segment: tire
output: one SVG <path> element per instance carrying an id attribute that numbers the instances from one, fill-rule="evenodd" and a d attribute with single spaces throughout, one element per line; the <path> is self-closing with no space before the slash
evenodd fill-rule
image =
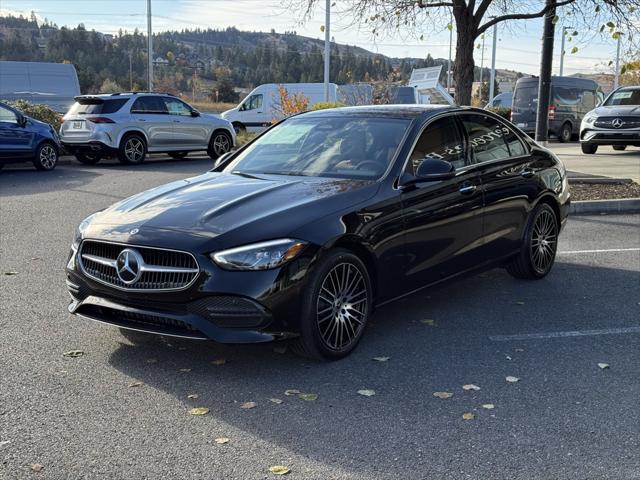
<path id="1" fill-rule="evenodd" d="M 147 151 L 146 143 L 143 137 L 137 134 L 129 134 L 124 137 L 121 142 L 118 153 L 118 160 L 124 164 L 139 164 L 143 163 L 146 157 Z"/>
<path id="2" fill-rule="evenodd" d="M 57 147 L 50 142 L 43 142 L 37 149 L 33 162 L 34 165 L 37 170 L 46 171 L 51 171 L 56 167 L 59 157 L 59 153 Z"/>
<path id="3" fill-rule="evenodd" d="M 622 151 L 626 150 L 627 146 L 625 145 L 614 145 L 613 148 L 616 151 Z"/>
<path id="4" fill-rule="evenodd" d="M 76 153 L 75 156 L 76 160 L 81 163 L 87 165 L 94 165 L 98 163 L 101 159 L 101 156 L 96 154 L 90 154 Z"/>
<path id="5" fill-rule="evenodd" d="M 303 300 L 302 315 L 300 321 L 300 337 L 296 339 L 292 345 L 293 351 L 303 356 L 317 360 L 336 360 L 347 356 L 357 345 L 364 331 L 372 310 L 372 289 L 369 275 L 366 267 L 359 257 L 346 250 L 336 248 L 320 260 L 311 275 Z"/>
<path id="6" fill-rule="evenodd" d="M 232 124 L 236 134 L 238 134 L 246 132 L 246 128 L 243 124 L 238 122 L 235 122 Z"/>
<path id="7" fill-rule="evenodd" d="M 211 159 L 215 160 L 224 154 L 230 151 L 233 146 L 233 141 L 231 136 L 227 132 L 221 131 L 215 131 L 212 136 L 210 140 L 209 145 L 207 152 Z"/>
<path id="8" fill-rule="evenodd" d="M 169 152 L 168 154 L 171 158 L 179 160 L 185 158 L 188 154 L 190 152 L 186 152 L 184 151 L 182 152 Z"/>
<path id="9" fill-rule="evenodd" d="M 581 143 L 581 149 L 584 154 L 594 154 L 596 153 L 598 149 L 598 145 L 585 143 Z"/>
<path id="10" fill-rule="evenodd" d="M 562 125 L 562 126 L 558 135 L 558 140 L 562 143 L 566 143 L 571 141 L 573 136 L 572 128 L 571 123 L 567 122 Z"/>
<path id="11" fill-rule="evenodd" d="M 526 228 L 520 253 L 506 267 L 507 271 L 516 278 L 535 280 L 544 278 L 551 270 L 555 261 L 559 229 L 557 217 L 552 207 L 546 203 L 541 203 L 534 209 L 529 218 Z"/>

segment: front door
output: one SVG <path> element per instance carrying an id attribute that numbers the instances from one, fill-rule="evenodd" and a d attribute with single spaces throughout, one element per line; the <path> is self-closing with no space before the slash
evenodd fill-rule
<path id="1" fill-rule="evenodd" d="M 4 158 L 9 158 L 27 156 L 32 153 L 34 134 L 27 128 L 19 123 L 18 115 L 12 110 L 0 105 L 0 155 Z"/>
<path id="2" fill-rule="evenodd" d="M 211 129 L 201 117 L 193 115 L 193 110 L 187 104 L 176 98 L 164 97 L 164 101 L 173 125 L 174 141 L 174 147 L 178 148 L 195 149 L 206 149 L 209 141 L 209 133 Z"/>
<path id="3" fill-rule="evenodd" d="M 477 255 L 482 237 L 482 212 L 483 202 L 479 177 L 467 159 L 467 150 L 460 126 L 454 115 L 450 114 L 431 122 L 422 132 L 405 169 L 405 175 L 413 176 L 419 164 L 426 159 L 441 159 L 450 162 L 456 169 L 456 176 L 449 180 L 422 182 L 406 189 L 402 195 L 407 265 L 405 276 L 405 288 L 410 291 L 438 281 L 475 266 L 478 261 Z"/>

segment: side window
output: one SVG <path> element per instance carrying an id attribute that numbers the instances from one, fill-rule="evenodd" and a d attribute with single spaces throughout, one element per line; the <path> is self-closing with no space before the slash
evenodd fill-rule
<path id="1" fill-rule="evenodd" d="M 595 92 L 593 91 L 588 91 L 584 90 L 582 98 L 582 102 L 583 108 L 587 111 L 594 109 L 596 104 L 596 99 Z"/>
<path id="2" fill-rule="evenodd" d="M 561 104 L 559 105 L 573 106 L 577 105 L 580 101 L 580 96 L 582 93 L 582 91 L 575 87 L 568 87 L 558 86 L 553 88 L 554 98 L 554 103 Z"/>
<path id="3" fill-rule="evenodd" d="M 12 111 L 3 107 L 0 106 L 0 122 L 17 124 L 18 123 L 17 119 L 17 115 Z"/>
<path id="4" fill-rule="evenodd" d="M 167 110 L 166 106 L 161 97 L 151 96 L 144 96 L 138 98 L 133 104 L 131 109 L 131 113 L 144 114 L 166 114 Z"/>
<path id="5" fill-rule="evenodd" d="M 469 142 L 473 153 L 473 159 L 474 163 L 479 163 L 496 160 L 501 160 L 526 154 L 526 149 L 515 133 L 505 125 L 491 117 L 480 115 L 466 115 L 461 118 L 469 138 Z"/>
<path id="6" fill-rule="evenodd" d="M 453 116 L 449 116 L 444 118 L 437 120 L 428 126 L 422 133 L 410 158 L 410 162 L 407 168 L 409 173 L 414 174 L 417 168 L 423 160 L 430 159 L 441 159 L 452 163 L 456 169 L 465 166 L 465 157 L 463 140 L 460 134 L 455 120 Z"/>
<path id="7" fill-rule="evenodd" d="M 192 109 L 189 107 L 183 102 L 179 100 L 171 98 L 164 97 L 163 100 L 165 104 L 167 110 L 170 115 L 191 116 Z"/>
<path id="8" fill-rule="evenodd" d="M 257 109 L 262 107 L 263 99 L 263 95 L 261 94 L 257 94 L 259 95 L 254 95 L 250 98 L 246 109 L 248 110 L 252 110 Z"/>

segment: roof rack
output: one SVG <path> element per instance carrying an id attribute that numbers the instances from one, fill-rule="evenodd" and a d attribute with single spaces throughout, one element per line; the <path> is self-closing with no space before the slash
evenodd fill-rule
<path id="1" fill-rule="evenodd" d="M 120 92 L 111 94 L 111 96 L 115 96 L 131 94 L 131 95 L 140 94 L 155 94 L 162 95 L 175 96 L 174 94 L 166 92 L 150 91 L 130 91 L 126 92 Z"/>

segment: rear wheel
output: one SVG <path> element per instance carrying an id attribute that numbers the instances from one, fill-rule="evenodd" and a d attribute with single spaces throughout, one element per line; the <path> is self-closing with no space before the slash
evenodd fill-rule
<path id="1" fill-rule="evenodd" d="M 302 317 L 300 321 L 300 336 L 294 344 L 294 351 L 305 356 L 319 360 L 335 360 L 345 357 L 355 348 L 363 333 L 371 312 L 372 302 L 372 289 L 366 266 L 357 256 L 346 250 L 338 249 L 331 252 L 320 261 L 311 277 L 304 301 Z"/>
<path id="2" fill-rule="evenodd" d="M 537 206 L 531 214 L 526 229 L 520 254 L 506 266 L 507 271 L 516 278 L 529 279 L 540 279 L 545 277 L 550 271 L 555 261 L 559 231 L 557 217 L 552 207 L 545 202 Z"/>
<path id="3" fill-rule="evenodd" d="M 625 145 L 615 145 L 614 144 L 613 149 L 617 151 L 622 151 L 626 150 L 627 146 Z"/>
<path id="4" fill-rule="evenodd" d="M 35 157 L 33 161 L 35 168 L 39 170 L 48 171 L 52 170 L 56 167 L 58 160 L 58 151 L 56 147 L 52 143 L 48 142 L 43 142 L 39 147 L 36 153 Z"/>
<path id="5" fill-rule="evenodd" d="M 75 157 L 77 161 L 83 164 L 90 165 L 94 165 L 98 163 L 101 159 L 100 155 L 87 153 L 89 154 L 79 153 L 75 153 Z"/>
<path id="6" fill-rule="evenodd" d="M 218 158 L 232 149 L 233 143 L 231 136 L 227 132 L 219 131 L 215 131 L 210 140 L 209 146 L 207 152 L 210 157 L 214 160 Z"/>
<path id="7" fill-rule="evenodd" d="M 594 154 L 597 152 L 598 146 L 594 144 L 582 143 L 581 145 L 581 149 L 584 154 Z"/>
<path id="8" fill-rule="evenodd" d="M 572 139 L 572 128 L 571 124 L 567 122 L 563 124 L 559 133 L 558 137 L 559 141 L 563 143 L 570 142 Z"/>
<path id="9" fill-rule="evenodd" d="M 145 140 L 139 135 L 135 134 L 132 134 L 125 137 L 122 141 L 119 149 L 118 156 L 119 161 L 124 164 L 140 164 L 144 162 L 147 153 Z"/>
<path id="10" fill-rule="evenodd" d="M 172 158 L 177 159 L 181 159 L 185 158 L 188 154 L 188 152 L 170 152 L 169 155 Z"/>

